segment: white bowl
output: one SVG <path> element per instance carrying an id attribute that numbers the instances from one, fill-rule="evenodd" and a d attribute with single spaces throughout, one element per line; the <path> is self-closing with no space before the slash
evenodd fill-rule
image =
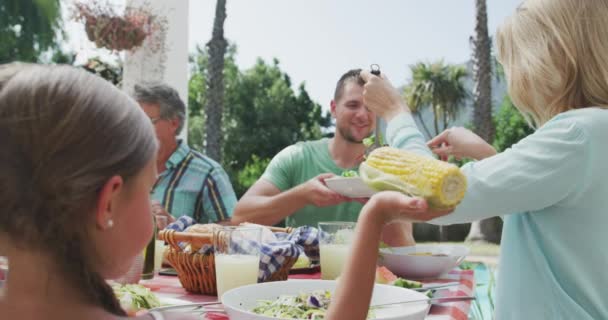
<path id="1" fill-rule="evenodd" d="M 352 198 L 368 198 L 378 192 L 371 188 L 359 177 L 333 177 L 324 181 L 328 188 L 344 196 Z"/>
<path id="2" fill-rule="evenodd" d="M 255 314 L 251 311 L 257 304 L 259 300 L 273 300 L 282 295 L 297 295 L 301 293 L 308 293 L 318 290 L 328 290 L 333 293 L 338 282 L 334 280 L 291 280 L 283 281 L 262 283 L 241 287 L 227 291 L 222 297 L 222 301 L 225 309 L 231 320 L 273 320 L 278 318 Z M 411 303 L 413 304 L 400 305 L 389 308 L 382 308 L 374 311 L 375 320 L 423 320 L 427 314 L 430 307 L 429 303 Z M 381 285 L 375 284 L 371 305 L 386 303 L 407 301 L 412 300 L 428 299 L 424 294 L 414 291 L 398 287 L 385 285 Z"/>
<path id="3" fill-rule="evenodd" d="M 379 265 L 385 266 L 392 272 L 398 276 L 408 279 L 413 279 L 436 278 L 459 265 L 469 253 L 469 248 L 463 245 L 443 245 L 419 245 L 407 247 L 384 248 L 380 250 Z M 424 253 L 426 252 L 437 254 L 443 254 L 447 256 L 412 255 L 412 253 Z"/>

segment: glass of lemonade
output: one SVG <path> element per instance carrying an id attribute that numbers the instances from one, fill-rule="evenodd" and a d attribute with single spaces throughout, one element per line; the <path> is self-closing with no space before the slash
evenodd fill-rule
<path id="1" fill-rule="evenodd" d="M 228 290 L 242 286 L 257 283 L 258 279 L 260 256 L 259 246 L 261 239 L 262 230 L 261 227 L 251 226 L 242 226 L 236 227 L 222 226 L 215 229 L 214 242 L 216 279 L 218 298 L 221 302 L 221 296 Z"/>
<path id="2" fill-rule="evenodd" d="M 320 256 L 322 279 L 327 280 L 333 280 L 340 276 L 342 270 L 348 258 L 354 235 L 355 222 L 319 222 L 320 238 Z"/>

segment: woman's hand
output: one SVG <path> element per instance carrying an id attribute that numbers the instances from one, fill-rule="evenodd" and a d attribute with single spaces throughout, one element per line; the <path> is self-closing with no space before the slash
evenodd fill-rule
<path id="1" fill-rule="evenodd" d="M 382 118 L 387 122 L 400 113 L 405 112 L 409 112 L 409 110 L 398 91 L 393 86 L 383 75 L 378 76 L 371 74 L 371 72 L 363 70 L 361 74 L 362 79 L 367 83 L 364 85 L 363 98 L 364 105 L 368 108 L 375 114 Z"/>
<path id="2" fill-rule="evenodd" d="M 462 158 L 471 158 L 476 160 L 480 160 L 495 155 L 497 152 L 493 147 L 476 134 L 467 129 L 460 127 L 455 127 L 446 130 L 434 138 L 430 140 L 427 144 L 432 150 L 436 154 L 444 161 L 450 156 L 454 156 L 458 161 Z"/>

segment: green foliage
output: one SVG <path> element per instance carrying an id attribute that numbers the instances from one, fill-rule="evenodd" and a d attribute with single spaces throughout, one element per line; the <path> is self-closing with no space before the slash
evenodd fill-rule
<path id="1" fill-rule="evenodd" d="M 194 116 L 188 116 L 188 143 L 190 147 L 197 150 L 202 152 L 204 150 L 204 131 L 205 121 L 204 117 L 200 115 Z"/>
<path id="2" fill-rule="evenodd" d="M 428 137 L 435 136 L 448 127 L 450 122 L 456 119 L 459 115 L 464 106 L 464 102 L 468 94 L 462 81 L 466 77 L 467 73 L 464 67 L 444 64 L 442 60 L 435 63 L 426 63 L 420 62 L 410 67 L 412 72 L 412 81 L 405 87 L 404 92 L 405 98 L 414 115 L 418 117 Z M 421 111 L 426 108 L 432 108 L 434 119 L 434 133 L 431 133 L 421 116 Z M 442 128 L 439 127 L 441 122 Z"/>
<path id="3" fill-rule="evenodd" d="M 222 164 L 230 176 L 238 196 L 248 188 L 247 179 L 239 177 L 239 173 L 252 161 L 251 155 L 255 155 L 259 159 L 270 159 L 285 147 L 298 141 L 322 138 L 323 129 L 331 126 L 331 117 L 329 113 L 323 113 L 320 105 L 311 99 L 304 85 L 300 85 L 294 90 L 289 76 L 280 69 L 278 60 L 268 63 L 260 59 L 248 70 L 239 70 L 235 63 L 236 47 L 232 45 L 228 48 L 225 58 L 224 76 L 225 86 L 225 103 L 223 119 L 223 127 Z M 207 94 L 206 82 L 208 63 L 208 54 L 204 48 L 199 47 L 191 58 L 191 76 L 189 82 L 189 144 L 199 150 L 204 150 L 205 124 L 204 108 Z M 253 177 L 253 173 L 249 172 L 246 176 Z"/>
<path id="4" fill-rule="evenodd" d="M 0 64 L 15 61 L 38 62 L 42 53 L 50 49 L 57 49 L 57 36 L 63 34 L 61 22 L 61 5 L 59 0 L 3 0 L 0 6 Z"/>
<path id="5" fill-rule="evenodd" d="M 238 172 L 237 176 L 237 180 L 235 184 L 235 192 L 238 194 L 242 194 L 246 192 L 248 188 L 252 186 L 259 178 L 263 174 L 271 159 L 270 158 L 262 159 L 254 154 L 244 168 Z"/>
<path id="6" fill-rule="evenodd" d="M 505 96 L 499 112 L 493 118 L 495 124 L 496 130 L 495 138 L 493 144 L 497 151 L 500 152 L 508 148 L 530 134 L 534 132 L 534 129 L 530 127 L 522 115 L 512 103 L 509 96 Z"/>
<path id="7" fill-rule="evenodd" d="M 209 57 L 206 51 L 203 47 L 197 46 L 194 54 L 190 56 L 190 68 L 191 76 L 188 85 L 188 109 L 189 117 L 200 116 L 205 117 L 204 108 L 206 104 L 207 89 L 206 80 L 208 73 Z M 240 72 L 235 62 L 236 49 L 236 45 L 229 45 L 226 51 L 224 66 L 224 75 L 225 93 L 228 97 L 233 91 L 238 90 L 238 81 L 240 76 Z"/>

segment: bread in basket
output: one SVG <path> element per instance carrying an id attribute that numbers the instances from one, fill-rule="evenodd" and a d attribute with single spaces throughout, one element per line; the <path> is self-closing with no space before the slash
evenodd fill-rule
<path id="1" fill-rule="evenodd" d="M 183 232 L 178 232 L 174 230 L 166 229 L 159 233 L 159 239 L 166 241 L 169 245 L 167 252 L 167 260 L 176 270 L 180 281 L 183 287 L 189 292 L 210 295 L 217 295 L 216 281 L 215 258 L 213 250 L 199 249 L 213 246 L 213 239 L 217 234 L 217 225 L 199 225 L 191 226 Z M 283 262 L 280 268 L 271 274 L 265 281 L 280 281 L 287 280 L 288 275 L 291 268 L 296 261 L 298 257 L 286 257 Z M 282 228 L 268 227 L 274 232 L 292 233 L 293 228 Z"/>

